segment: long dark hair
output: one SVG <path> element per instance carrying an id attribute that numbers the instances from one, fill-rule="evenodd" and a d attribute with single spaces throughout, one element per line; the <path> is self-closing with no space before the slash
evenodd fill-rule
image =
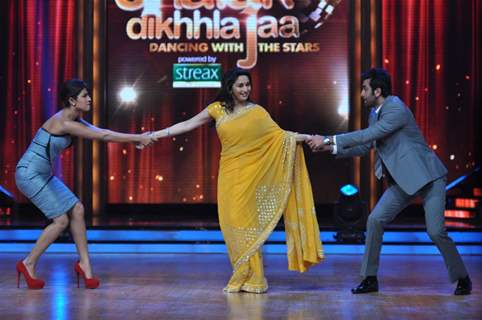
<path id="1" fill-rule="evenodd" d="M 221 102 L 224 108 L 225 108 L 230 112 L 232 112 L 234 108 L 234 100 L 232 94 L 232 88 L 234 83 L 235 83 L 239 76 L 247 76 L 251 84 L 251 74 L 246 70 L 238 68 L 234 68 L 229 70 L 223 75 L 222 82 L 222 86 L 215 100 Z M 252 101 L 249 98 L 248 96 L 248 101 Z"/>
<path id="2" fill-rule="evenodd" d="M 65 108 L 70 106 L 69 101 L 70 97 L 76 99 L 80 92 L 84 89 L 88 90 L 87 84 L 83 81 L 79 79 L 71 79 L 64 82 L 60 90 L 59 97 L 60 101 L 64 108 Z"/>

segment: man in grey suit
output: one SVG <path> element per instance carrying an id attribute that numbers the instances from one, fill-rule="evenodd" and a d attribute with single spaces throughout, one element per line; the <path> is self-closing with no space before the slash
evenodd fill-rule
<path id="1" fill-rule="evenodd" d="M 472 285 L 464 264 L 452 240 L 448 235 L 444 225 L 445 191 L 447 170 L 425 141 L 410 109 L 397 97 L 391 95 L 391 81 L 387 70 L 375 68 L 362 75 L 362 87 L 361 96 L 365 106 L 372 107 L 369 119 L 369 128 L 333 136 L 314 136 L 307 142 L 314 151 L 328 151 L 340 158 L 366 155 L 374 147 L 376 152 L 375 174 L 378 179 L 386 178 L 388 187 L 368 217 L 365 251 L 361 269 L 362 281 L 358 287 L 351 289 L 354 294 L 373 292 L 378 291 L 377 273 L 384 229 L 385 225 L 392 221 L 410 202 L 414 197 L 419 196 L 423 199 L 423 203 L 428 234 L 443 256 L 451 282 L 458 281 L 454 295 L 470 294 Z"/>

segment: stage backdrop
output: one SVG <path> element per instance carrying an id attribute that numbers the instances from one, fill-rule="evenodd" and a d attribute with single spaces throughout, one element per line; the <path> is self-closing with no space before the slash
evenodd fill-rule
<path id="1" fill-rule="evenodd" d="M 481 121 L 481 104 L 482 40 L 481 24 L 482 14 L 482 3 L 476 0 L 464 1 L 439 0 L 435 1 L 405 0 L 407 1 L 389 0 L 382 2 L 382 46 L 383 65 L 392 75 L 394 93 L 400 96 L 410 107 L 428 143 L 439 156 L 449 170 L 449 182 L 470 172 L 480 165 Z"/>
<path id="2" fill-rule="evenodd" d="M 250 70 L 253 76 L 252 99 L 266 108 L 283 129 L 306 133 L 332 133 L 346 131 L 348 127 L 348 47 L 349 1 L 303 1 L 281 0 L 243 1 L 192 1 L 184 0 L 164 1 L 117 1 L 107 1 L 107 97 L 108 127 L 115 130 L 134 132 L 159 129 L 190 118 L 205 108 L 215 97 L 221 73 L 236 66 Z M 108 144 L 108 203 L 215 203 L 220 145 L 214 127 L 205 126 L 187 134 L 163 140 L 151 148 L 139 152 L 132 145 Z M 335 161 L 324 155 L 309 157 L 309 169 L 317 203 L 337 200 L 338 186 L 349 182 L 351 161 Z M 131 97 L 135 101 L 126 103 Z"/>
<path id="3" fill-rule="evenodd" d="M 43 122 L 59 110 L 58 95 L 60 85 L 66 80 L 76 76 L 75 71 L 77 66 L 76 47 L 76 13 L 75 0 L 47 1 L 23 0 L 19 1 L 0 1 L 0 29 L 2 33 L 0 39 L 0 183 L 17 197 L 19 202 L 27 201 L 15 187 L 15 166 Z M 66 182 L 69 187 L 73 189 L 73 148 L 70 148 L 59 157 L 54 166 L 55 173 Z"/>
<path id="4" fill-rule="evenodd" d="M 256 12 L 258 33 L 247 32 L 246 23 L 253 14 L 253 8 L 223 8 L 199 6 L 199 19 L 208 17 L 200 28 L 194 28 L 189 38 L 186 28 L 196 11 L 185 7 L 191 1 L 183 0 L 176 4 L 145 1 L 124 1 L 106 0 L 108 35 L 105 40 L 108 46 L 108 104 L 93 106 L 107 109 L 109 126 L 124 131 L 136 131 L 158 129 L 193 116 L 214 98 L 216 89 L 173 89 L 173 66 L 181 57 L 212 57 L 226 70 L 240 62 L 250 63 L 254 78 L 253 98 L 268 109 L 283 128 L 305 132 L 335 133 L 347 130 L 348 18 L 348 1 L 333 2 L 316 11 L 317 1 L 304 1 L 286 2 L 263 2 Z M 394 90 L 411 108 L 429 143 L 449 168 L 449 181 L 467 173 L 480 163 L 481 32 L 482 4 L 478 0 L 456 1 L 382 0 L 381 41 L 382 63 L 394 76 Z M 0 2 L 0 29 L 4 31 L 0 39 L 0 184 L 15 194 L 21 203 L 27 201 L 16 188 L 14 178 L 15 166 L 41 124 L 57 110 L 57 87 L 65 80 L 76 75 L 76 57 L 75 0 L 9 0 Z M 105 171 L 108 179 L 109 203 L 214 202 L 219 149 L 214 129 L 207 127 L 175 139 L 162 141 L 153 148 L 140 152 L 131 146 L 111 144 L 107 145 L 109 164 Z M 324 155 L 311 155 L 306 151 L 316 202 L 336 200 L 337 187 L 349 181 L 350 161 L 335 161 Z M 73 187 L 73 156 L 71 147 L 57 164 L 55 172 Z M 137 104 L 122 104 L 117 93 L 126 85 L 134 86 L 138 93 Z M 232 50 L 242 45 L 243 50 L 238 52 L 215 51 L 211 44 L 237 43 Z M 163 18 L 157 23 L 142 21 L 143 13 L 160 16 L 159 7 Z M 255 54 L 246 52 L 255 39 L 261 45 Z M 175 18 L 188 17 L 180 29 L 174 30 Z M 208 19 L 213 24 L 211 34 L 205 29 Z M 297 17 L 299 29 L 292 30 L 296 20 L 285 16 Z M 136 8 L 128 6 L 137 3 L 150 4 Z M 276 45 L 267 46 L 260 43 L 279 43 L 279 53 Z M 236 21 L 239 25 L 239 39 L 236 35 Z M 303 43 L 298 46 L 284 43 Z"/>

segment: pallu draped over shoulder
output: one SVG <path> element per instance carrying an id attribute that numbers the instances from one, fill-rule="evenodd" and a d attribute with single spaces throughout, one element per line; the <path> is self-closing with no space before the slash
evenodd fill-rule
<path id="1" fill-rule="evenodd" d="M 215 119 L 217 132 L 222 145 L 218 181 L 218 210 L 220 225 L 227 247 L 234 273 L 224 291 L 231 292 L 245 291 L 250 292 L 265 292 L 268 287 L 264 275 L 262 258 L 260 248 L 276 226 L 282 215 L 284 219 L 287 247 L 288 269 L 303 272 L 311 266 L 320 262 L 323 257 L 323 252 L 315 210 L 313 197 L 302 146 L 296 142 L 294 133 L 283 130 L 273 121 L 268 113 L 263 107 L 253 104 L 243 108 L 236 112 L 227 112 L 220 102 L 216 102 L 208 106 L 208 113 Z"/>

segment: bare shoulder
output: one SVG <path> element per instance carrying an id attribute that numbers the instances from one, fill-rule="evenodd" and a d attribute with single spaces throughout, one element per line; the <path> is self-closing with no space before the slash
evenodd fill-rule
<path id="1" fill-rule="evenodd" d="M 56 135 L 62 135 L 68 133 L 64 131 L 63 120 L 61 116 L 61 111 L 59 111 L 48 119 L 41 127 L 50 133 Z"/>
<path id="2" fill-rule="evenodd" d="M 85 136 L 86 134 L 90 135 L 92 131 L 99 131 L 94 127 L 84 120 L 82 119 L 71 120 L 67 119 L 63 119 L 61 122 L 62 132 L 63 130 L 64 134 L 69 134 L 77 136 Z"/>

